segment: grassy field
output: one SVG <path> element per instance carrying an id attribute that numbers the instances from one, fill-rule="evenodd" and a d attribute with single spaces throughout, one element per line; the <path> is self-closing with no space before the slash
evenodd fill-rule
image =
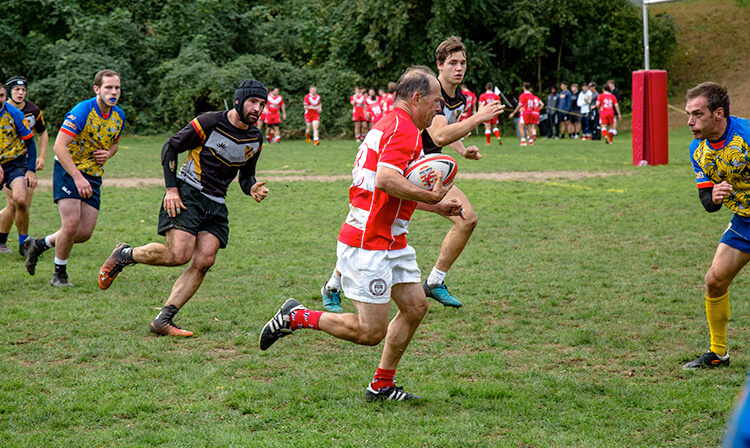
<path id="1" fill-rule="evenodd" d="M 313 331 L 298 332 L 261 353 L 257 347 L 258 331 L 287 297 L 294 297 L 313 308 L 320 308 L 318 292 L 335 264 L 335 237 L 347 211 L 347 181 L 321 182 L 277 178 L 285 171 L 299 175 L 348 174 L 356 151 L 354 142 L 324 142 L 317 148 L 293 140 L 266 146 L 260 160 L 258 179 L 273 175 L 268 199 L 259 205 L 243 195 L 235 182 L 229 192 L 231 240 L 195 297 L 182 310 L 176 323 L 197 333 L 195 338 L 183 339 L 153 337 L 147 329 L 183 268 L 132 267 L 125 270 L 107 292 L 95 284 L 99 267 L 118 241 L 139 245 L 163 239 L 154 233 L 163 187 L 108 188 L 106 178 L 160 177 L 159 152 L 165 138 L 123 138 L 119 154 L 108 163 L 100 218 L 92 241 L 74 248 L 68 271 L 75 288 L 60 291 L 47 285 L 53 269 L 51 252 L 39 262 L 36 276 L 29 277 L 18 255 L 0 257 L 0 445 L 24 447 L 161 446 L 187 447 L 242 446 L 275 447 L 697 447 L 718 445 L 730 409 L 749 365 L 748 275 L 740 274 L 732 288 L 732 319 L 728 330 L 733 366 L 722 370 L 685 372 L 679 366 L 708 348 L 708 332 L 703 305 L 703 276 L 731 213 L 707 214 L 699 203 L 687 150 L 689 132 L 683 128 L 670 133 L 670 165 L 654 167 L 632 167 L 629 135 L 619 135 L 615 143 L 540 140 L 535 147 L 520 148 L 516 139 L 506 138 L 505 145 L 488 147 L 476 136 L 470 140 L 485 151 L 482 161 L 461 161 L 457 184 L 469 195 L 480 219 L 476 233 L 445 281 L 465 306 L 455 311 L 434 302 L 400 366 L 397 379 L 409 391 L 427 397 L 422 403 L 368 404 L 363 394 L 378 362 L 381 348 L 361 347 Z M 417 211 L 408 235 L 425 274 L 431 268 L 448 227 L 445 219 Z M 603 173 L 599 178 L 559 177 L 535 182 L 461 179 L 462 173 L 573 171 Z M 39 191 L 32 210 L 32 235 L 40 236 L 60 226 L 50 191 Z"/>

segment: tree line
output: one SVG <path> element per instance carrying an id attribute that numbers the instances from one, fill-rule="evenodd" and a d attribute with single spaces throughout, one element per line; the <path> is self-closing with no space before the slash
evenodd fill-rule
<path id="1" fill-rule="evenodd" d="M 17 7 L 4 7 L 6 16 L 0 26 L 2 64 L 0 70 L 2 80 L 20 74 L 29 78 L 29 99 L 41 107 L 53 129 L 61 123 L 66 112 L 79 101 L 92 96 L 93 75 L 102 68 L 114 69 L 122 75 L 123 95 L 120 103 L 128 117 L 127 132 L 144 133 L 175 131 L 202 111 L 222 109 L 231 102 L 235 85 L 242 79 L 257 78 L 270 87 L 279 87 L 287 105 L 288 121 L 283 128 L 303 130 L 302 99 L 310 84 L 316 84 L 324 106 L 320 129 L 332 138 L 352 131 L 349 98 L 355 85 L 382 88 L 414 63 L 434 67 L 434 49 L 449 35 L 462 36 L 468 51 L 468 70 L 465 80 L 471 89 L 481 92 L 488 81 L 517 96 L 523 81 L 530 81 L 540 93 L 563 80 L 570 82 L 615 80 L 626 98 L 629 94 L 631 72 L 643 67 L 642 10 L 627 0 L 447 0 L 436 2 L 424 0 L 261 0 L 257 1 L 201 0 L 121 0 L 115 4 L 90 0 L 26 0 Z M 676 45 L 675 24 L 668 15 L 649 16 L 651 67 L 666 69 Z"/>

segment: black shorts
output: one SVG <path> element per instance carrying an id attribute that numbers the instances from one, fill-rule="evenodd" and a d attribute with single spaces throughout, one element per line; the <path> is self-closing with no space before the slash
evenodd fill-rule
<path id="1" fill-rule="evenodd" d="M 168 215 L 163 206 L 163 200 L 159 215 L 158 230 L 159 235 L 165 235 L 167 230 L 174 229 L 185 231 L 197 236 L 199 232 L 209 232 L 218 238 L 220 242 L 220 248 L 225 248 L 228 243 L 229 228 L 228 223 L 228 212 L 226 204 L 216 202 L 203 195 L 199 190 L 178 179 L 178 188 L 181 199 L 186 209 L 173 218 Z"/>
<path id="2" fill-rule="evenodd" d="M 568 112 L 564 111 L 560 112 L 558 112 L 559 116 L 559 121 L 562 122 L 566 121 L 570 121 L 570 116 Z"/>
<path id="3" fill-rule="evenodd" d="M 571 113 L 569 117 L 570 117 L 570 122 L 572 123 L 576 123 L 580 122 L 580 116 L 575 114 L 576 113 Z"/>

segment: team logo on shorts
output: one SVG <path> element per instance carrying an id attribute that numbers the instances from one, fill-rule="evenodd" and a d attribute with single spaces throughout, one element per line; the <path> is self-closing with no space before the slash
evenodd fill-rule
<path id="1" fill-rule="evenodd" d="M 369 285 L 369 289 L 370 293 L 374 296 L 381 296 L 385 294 L 387 290 L 387 283 L 382 279 L 376 279 L 371 281 Z"/>

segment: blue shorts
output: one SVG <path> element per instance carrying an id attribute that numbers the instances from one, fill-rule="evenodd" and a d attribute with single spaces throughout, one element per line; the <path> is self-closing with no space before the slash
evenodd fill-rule
<path id="1" fill-rule="evenodd" d="M 79 193 L 74 180 L 66 171 L 59 162 L 55 159 L 53 175 L 53 196 L 55 204 L 59 199 L 78 199 L 90 205 L 99 211 L 100 207 L 100 189 L 102 182 L 101 177 L 95 177 L 82 173 L 84 177 L 88 180 L 91 185 L 93 192 L 92 196 L 88 198 L 82 198 Z"/>
<path id="2" fill-rule="evenodd" d="M 720 242 L 743 252 L 750 253 L 750 218 L 744 218 L 736 214 L 735 214 L 730 222 L 721 239 Z"/>
<path id="3" fill-rule="evenodd" d="M 1 165 L 4 172 L 3 180 L 0 184 L 0 191 L 6 185 L 10 190 L 10 184 L 17 178 L 24 177 L 27 171 L 27 157 L 23 155 L 7 162 Z"/>

